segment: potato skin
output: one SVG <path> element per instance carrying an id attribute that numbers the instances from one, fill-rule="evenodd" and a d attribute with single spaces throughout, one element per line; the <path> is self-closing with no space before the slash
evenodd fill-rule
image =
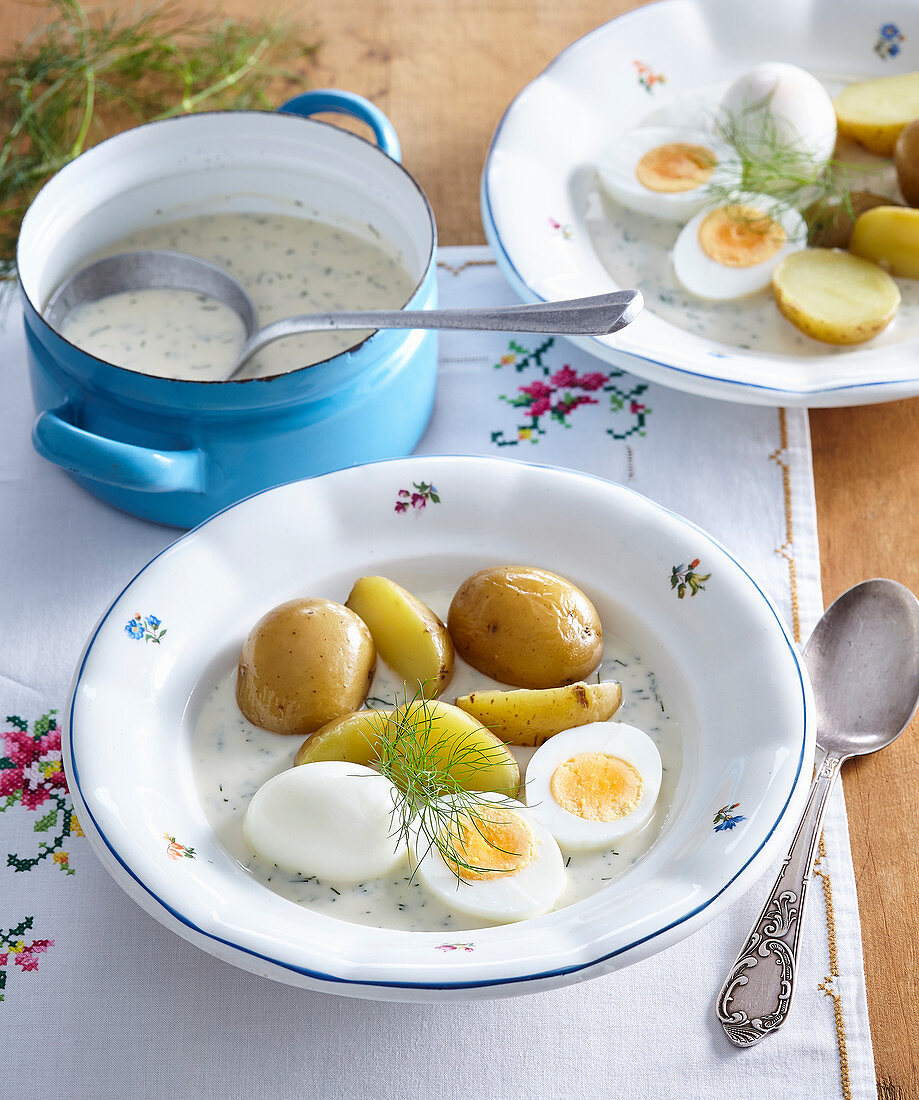
<path id="1" fill-rule="evenodd" d="M 556 574 L 535 567 L 507 566 L 483 569 L 463 582 L 454 596 L 448 615 L 448 628 L 457 651 L 473 668 L 502 683 L 532 689 L 558 687 L 585 679 L 599 664 L 602 653 L 602 630 L 598 614 L 587 596 L 570 582 Z"/>
<path id="2" fill-rule="evenodd" d="M 372 680 L 375 664 L 375 649 L 369 630 L 355 613 L 331 600 L 307 598 L 289 601 L 270 610 L 251 630 L 242 649 L 238 667 L 236 693 L 239 708 L 250 722 L 273 732 L 304 735 L 332 720 L 361 706 Z"/>
<path id="3" fill-rule="evenodd" d="M 899 135 L 905 127 L 919 115 L 919 72 L 910 72 L 853 83 L 844 88 L 834 99 L 839 133 L 852 138 L 870 151 L 882 156 L 892 156 Z"/>
<path id="4" fill-rule="evenodd" d="M 904 128 L 899 135 L 894 150 L 894 160 L 899 186 L 904 199 L 911 207 L 919 207 L 919 119 L 916 119 Z"/>
<path id="5" fill-rule="evenodd" d="M 446 627 L 430 608 L 397 583 L 385 577 L 365 576 L 356 581 L 345 604 L 367 623 L 379 655 L 406 683 L 410 694 L 422 685 L 425 698 L 435 698 L 445 690 L 453 676 L 454 662 L 454 647 Z"/>
<path id="6" fill-rule="evenodd" d="M 487 729 L 507 743 L 524 746 L 538 746 L 559 732 L 582 725 L 609 720 L 621 704 L 622 694 L 621 684 L 613 680 L 599 683 L 580 682 L 562 687 L 539 690 L 523 689 L 508 691 L 482 690 L 455 699 L 455 705 L 473 716 Z"/>

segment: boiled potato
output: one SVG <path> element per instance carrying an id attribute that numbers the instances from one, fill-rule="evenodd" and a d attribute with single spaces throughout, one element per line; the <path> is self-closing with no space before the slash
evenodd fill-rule
<path id="1" fill-rule="evenodd" d="M 346 603 L 367 625 L 374 640 L 378 654 L 408 685 L 412 692 L 419 686 L 426 698 L 434 698 L 443 692 L 452 678 L 454 665 L 454 647 L 446 628 L 433 611 L 400 585 L 384 577 L 367 576 L 359 579 L 354 585 Z"/>
<path id="2" fill-rule="evenodd" d="M 327 599 L 295 599 L 272 609 L 255 625 L 244 643 L 238 666 L 236 696 L 240 709 L 249 721 L 272 732 L 301 735 L 314 731 L 332 719 L 359 708 L 374 676 L 375 650 L 371 634 L 361 619 L 348 608 Z"/>
<path id="3" fill-rule="evenodd" d="M 599 664 L 602 652 L 602 629 L 597 612 L 585 594 L 567 580 L 551 572 L 531 567 L 510 566 L 484 569 L 465 580 L 455 594 L 449 610 L 448 628 L 458 653 L 474 668 L 499 682 L 534 689 L 557 687 L 585 679 Z"/>
<path id="4" fill-rule="evenodd" d="M 879 266 L 846 252 L 823 249 L 808 249 L 787 255 L 774 271 L 772 283 L 777 305 L 785 317 L 808 336 L 824 342 L 839 345 L 857 344 L 872 338 L 888 325 L 898 310 L 901 298 L 898 286 Z"/>
<path id="5" fill-rule="evenodd" d="M 860 216 L 855 223 L 849 247 L 853 254 L 879 265 L 892 275 L 910 278 L 919 278 L 919 210 L 894 206 L 883 206 L 868 211 Z"/>
<path id="6" fill-rule="evenodd" d="M 319 728 L 302 743 L 294 759 L 295 766 L 310 762 L 335 760 L 375 767 L 379 760 L 379 745 L 381 733 L 393 711 L 362 709 L 333 720 Z"/>
<path id="7" fill-rule="evenodd" d="M 848 248 L 856 218 L 866 211 L 878 206 L 891 205 L 891 199 L 882 195 L 866 191 L 852 191 L 849 196 L 851 212 L 841 200 L 819 201 L 811 205 L 804 214 L 808 227 L 808 244 L 825 248 Z"/>
<path id="8" fill-rule="evenodd" d="M 919 207 L 919 119 L 916 119 L 903 129 L 897 139 L 894 151 L 894 161 L 899 187 L 905 201 L 912 207 Z"/>
<path id="9" fill-rule="evenodd" d="M 359 711 L 329 723 L 314 733 L 299 748 L 294 765 L 320 760 L 336 759 L 378 767 L 386 738 L 386 755 L 393 759 L 389 777 L 398 785 L 404 785 L 408 775 L 423 771 L 427 782 L 439 771 L 449 773 L 460 786 L 470 791 L 496 791 L 516 798 L 520 782 L 519 767 L 505 744 L 470 715 L 443 701 L 427 701 L 420 698 L 389 711 Z"/>
<path id="10" fill-rule="evenodd" d="M 456 706 L 470 714 L 484 727 L 508 743 L 527 746 L 538 746 L 550 737 L 564 730 L 585 724 L 609 720 L 621 704 L 622 692 L 621 683 L 610 681 L 598 683 L 577 683 L 563 687 L 538 690 L 526 689 L 507 691 L 478 691 L 456 699 Z"/>
<path id="11" fill-rule="evenodd" d="M 892 156 L 898 136 L 907 124 L 919 117 L 919 72 L 912 72 L 854 83 L 846 87 L 834 100 L 839 133 L 852 138 L 868 150 L 883 156 Z"/>

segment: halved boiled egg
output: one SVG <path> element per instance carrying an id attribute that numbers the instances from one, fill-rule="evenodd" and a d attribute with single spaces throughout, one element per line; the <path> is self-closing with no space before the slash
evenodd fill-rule
<path id="1" fill-rule="evenodd" d="M 642 127 L 624 132 L 602 152 L 596 164 L 600 180 L 610 195 L 630 209 L 671 221 L 684 222 L 705 205 L 708 186 L 724 177 L 732 160 L 731 149 L 705 132 L 667 127 Z"/>
<path id="2" fill-rule="evenodd" d="M 393 837 L 391 820 L 395 788 L 387 778 L 367 766 L 341 761 L 319 761 L 303 764 L 275 775 L 260 787 L 251 800 L 244 821 L 244 834 L 256 854 L 283 869 L 333 882 L 354 883 L 385 874 L 406 858 L 407 846 Z"/>
<path id="3" fill-rule="evenodd" d="M 777 206 L 775 200 L 761 195 L 742 193 L 732 203 L 696 214 L 681 231 L 673 247 L 672 260 L 677 279 L 692 294 L 712 300 L 730 300 L 751 294 L 770 286 L 773 270 L 785 256 L 806 247 L 807 239 L 805 221 L 795 209 Z"/>
<path id="4" fill-rule="evenodd" d="M 660 791 L 662 768 L 660 755 L 653 741 L 639 729 L 623 723 L 599 722 L 578 727 L 556 734 L 538 749 L 527 766 L 525 797 L 531 812 L 553 835 L 563 850 L 575 852 L 611 848 L 619 839 L 640 829 L 651 819 Z"/>
<path id="5" fill-rule="evenodd" d="M 457 814 L 447 812 L 440 845 L 430 843 L 422 834 L 416 834 L 414 853 L 418 877 L 424 886 L 454 910 L 497 923 L 521 920 L 545 913 L 555 904 L 565 888 L 566 874 L 559 846 L 545 827 L 519 802 L 496 795 L 479 794 L 476 804 Z"/>

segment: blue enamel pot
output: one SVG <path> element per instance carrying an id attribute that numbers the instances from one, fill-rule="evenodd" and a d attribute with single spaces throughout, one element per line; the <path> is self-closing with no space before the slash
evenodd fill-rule
<path id="1" fill-rule="evenodd" d="M 85 489 L 118 508 L 166 524 L 188 527 L 248 494 L 273 485 L 367 461 L 408 454 L 422 435 L 433 408 L 437 369 L 437 333 L 412 330 L 378 331 L 335 357 L 285 374 L 227 382 L 180 381 L 136 373 L 91 356 L 68 342 L 44 321 L 41 312 L 58 284 L 97 251 L 144 227 L 199 214 L 231 211 L 301 213 L 357 231 L 362 227 L 389 242 L 415 281 L 407 309 L 436 306 L 436 226 L 424 192 L 399 163 L 399 143 L 389 120 L 368 101 L 349 93 L 319 89 L 298 96 L 276 112 L 225 112 L 185 116 L 140 126 L 101 143 L 66 166 L 38 193 L 23 222 L 17 252 L 36 420 L 32 439 L 40 455 L 63 468 Z M 307 116 L 332 111 L 353 115 L 371 126 L 377 144 Z"/>

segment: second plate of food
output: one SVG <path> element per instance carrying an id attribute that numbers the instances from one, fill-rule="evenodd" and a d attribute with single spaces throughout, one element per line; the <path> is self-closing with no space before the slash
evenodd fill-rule
<path id="1" fill-rule="evenodd" d="M 404 1001 L 507 995 L 562 985 L 620 968 L 682 939 L 737 897 L 777 857 L 802 806 L 814 752 L 813 705 L 799 655 L 772 603 L 731 555 L 703 532 L 628 489 L 568 471 L 486 458 L 416 457 L 354 468 L 272 489 L 233 506 L 177 541 L 133 580 L 92 634 L 76 678 L 64 751 L 76 812 L 102 863 L 138 903 L 169 928 L 223 960 L 284 982 L 356 996 Z"/>
<path id="2" fill-rule="evenodd" d="M 919 282 L 914 278 L 886 279 L 875 315 L 883 330 L 864 342 L 838 346 L 807 334 L 789 320 L 797 303 L 780 313 L 767 275 L 761 284 L 744 283 L 733 258 L 718 266 L 730 285 L 723 288 L 697 246 L 698 229 L 670 209 L 682 196 L 636 183 L 636 164 L 654 147 L 711 148 L 719 165 L 706 187 L 713 195 L 741 177 L 734 170 L 718 175 L 737 147 L 716 142 L 749 122 L 748 109 L 768 99 L 769 114 L 781 118 L 785 93 L 797 140 L 821 163 L 833 150 L 822 142 L 835 123 L 830 98 L 854 82 L 906 74 L 917 67 L 911 33 L 915 12 L 910 4 L 893 2 L 880 15 L 869 5 L 851 0 L 789 0 L 741 6 L 722 0 L 664 0 L 626 14 L 575 42 L 513 100 L 493 138 L 482 180 L 482 211 L 487 237 L 509 281 L 526 300 L 563 299 L 634 286 L 643 291 L 646 310 L 631 326 L 614 336 L 577 339 L 588 351 L 637 375 L 696 394 L 747 403 L 822 406 L 862 404 L 919 394 Z M 903 201 L 890 155 L 877 155 L 845 137 L 834 156 L 852 167 L 847 186 Z M 789 139 L 767 125 L 758 161 L 787 157 Z M 756 75 L 759 65 L 781 65 L 782 79 L 763 83 Z M 803 246 L 801 225 L 782 222 L 778 234 Z M 804 294 L 836 277 L 820 270 L 804 279 Z M 803 211 L 818 192 L 799 188 L 796 203 Z M 830 336 L 862 339 L 863 333 L 835 329 Z M 629 191 L 658 203 L 629 203 Z M 894 107 L 905 88 L 893 84 Z M 725 111 L 724 96 L 733 85 L 736 90 Z"/>

